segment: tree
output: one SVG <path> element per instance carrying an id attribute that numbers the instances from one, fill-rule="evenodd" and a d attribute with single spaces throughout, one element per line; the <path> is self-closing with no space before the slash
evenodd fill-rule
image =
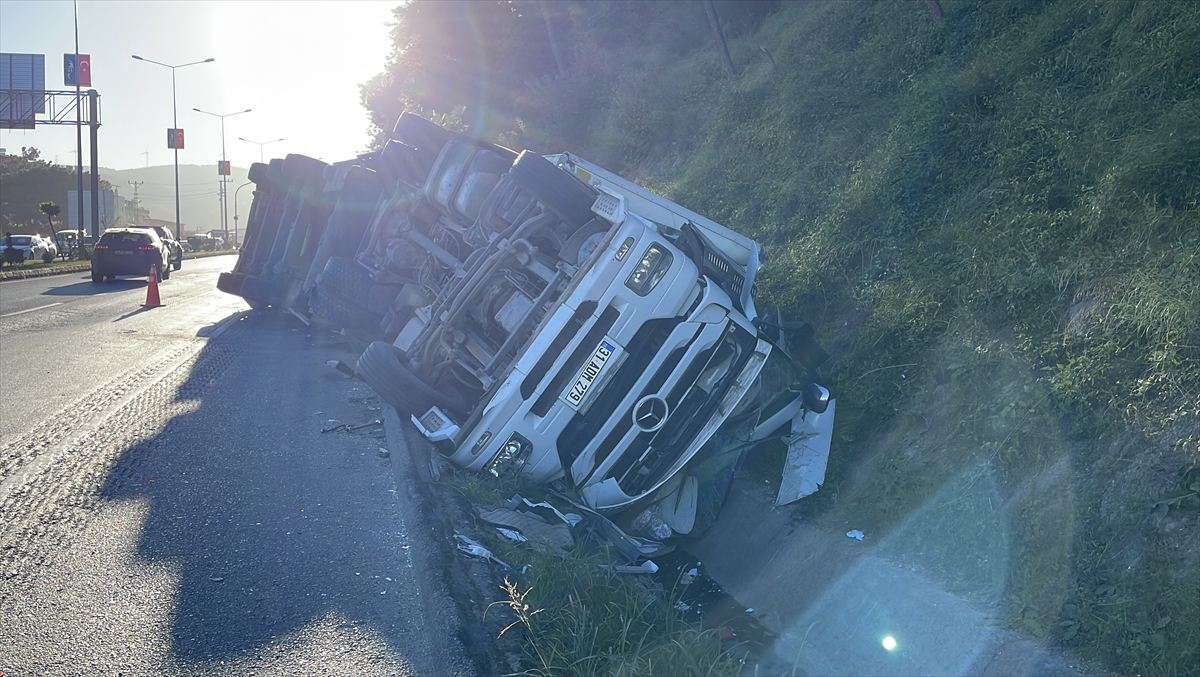
<path id="1" fill-rule="evenodd" d="M 406 108 L 430 115 L 456 114 L 467 128 L 475 134 L 492 134 L 512 126 L 516 118 L 516 100 L 525 89 L 527 80 L 556 72 L 557 64 L 542 6 L 530 0 L 440 1 L 415 0 L 394 9 L 396 22 L 392 30 L 393 50 L 385 71 L 361 87 L 362 101 L 372 114 L 372 121 L 381 132 L 386 132 Z"/>
<path id="2" fill-rule="evenodd" d="M 59 215 L 61 209 L 53 202 L 48 201 L 39 203 L 39 209 L 46 217 L 52 233 L 55 234 L 55 229 L 53 219 Z"/>
<path id="3" fill-rule="evenodd" d="M 54 224 L 54 217 L 58 216 L 60 212 L 60 207 L 50 200 L 39 204 L 39 210 L 46 216 L 50 229 L 52 238 L 56 243 L 58 242 L 57 233 Z M 66 257 L 66 252 L 59 252 L 62 256 Z M 45 262 L 50 263 L 49 259 Z"/>

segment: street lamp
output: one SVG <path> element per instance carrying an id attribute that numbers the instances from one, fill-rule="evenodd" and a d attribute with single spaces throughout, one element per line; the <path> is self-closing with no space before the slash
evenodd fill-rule
<path id="1" fill-rule="evenodd" d="M 263 147 L 270 144 L 283 141 L 283 138 L 265 142 L 261 142 L 255 141 L 241 137 L 238 137 L 238 139 L 250 143 L 259 145 L 260 149 L 260 163 L 264 162 L 263 161 Z"/>
<path id="2" fill-rule="evenodd" d="M 241 189 L 254 183 L 253 181 L 248 181 L 235 189 L 234 212 L 234 234 L 233 243 L 236 248 L 238 244 L 238 195 Z"/>
<path id="3" fill-rule="evenodd" d="M 171 65 L 147 59 L 137 55 L 132 55 L 133 59 L 159 65 L 171 69 L 172 83 L 173 128 L 178 129 L 177 118 L 176 86 L 175 69 L 188 66 L 213 62 L 215 58 L 210 58 L 200 61 L 176 65 Z M 178 148 L 175 148 L 174 158 L 175 172 L 175 195 L 176 217 L 176 238 L 181 240 L 180 213 L 179 180 Z"/>
<path id="4" fill-rule="evenodd" d="M 218 114 L 202 110 L 197 108 L 193 108 L 194 111 L 220 118 L 221 122 L 222 154 L 222 163 L 226 162 L 225 133 L 225 118 L 236 115 L 251 112 L 251 108 L 226 114 Z M 222 230 L 228 237 L 228 211 L 226 187 L 226 183 L 227 179 L 225 174 L 221 174 L 221 188 L 220 192 L 222 215 Z"/>

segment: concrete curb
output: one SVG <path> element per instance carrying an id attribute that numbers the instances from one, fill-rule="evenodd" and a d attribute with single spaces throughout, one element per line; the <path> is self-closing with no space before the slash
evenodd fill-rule
<path id="1" fill-rule="evenodd" d="M 409 525 L 410 553 L 417 571 L 427 572 L 432 580 L 426 580 L 428 587 L 421 595 L 425 624 L 432 636 L 446 638 L 446 644 L 430 653 L 438 665 L 430 666 L 427 674 L 450 675 L 465 677 L 481 674 L 480 669 L 489 667 L 479 648 L 464 646 L 461 630 L 460 610 L 451 592 L 448 568 L 455 565 L 453 550 L 442 536 L 446 526 L 438 524 L 437 498 L 431 494 L 431 484 L 421 476 L 428 475 L 429 447 L 414 449 L 427 443 L 422 439 L 416 439 L 394 408 L 384 403 L 382 416 L 392 470 L 397 486 L 397 499 L 403 506 L 403 514 L 416 516 Z"/>

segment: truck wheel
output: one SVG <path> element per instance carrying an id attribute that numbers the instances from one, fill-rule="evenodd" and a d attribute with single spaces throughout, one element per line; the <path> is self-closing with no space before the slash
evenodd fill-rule
<path id="1" fill-rule="evenodd" d="M 220 274 L 218 278 L 217 285 L 218 290 L 229 294 L 238 295 L 240 287 L 240 280 L 236 279 L 233 273 L 226 272 Z"/>
<path id="2" fill-rule="evenodd" d="M 171 263 L 172 270 L 177 271 L 181 269 L 182 261 L 182 254 Z"/>
<path id="3" fill-rule="evenodd" d="M 102 283 L 104 280 L 104 275 L 100 274 L 93 270 L 91 274 L 91 279 L 93 283 Z"/>
<path id="4" fill-rule="evenodd" d="M 457 140 L 462 140 L 462 137 L 416 114 L 404 112 L 398 119 L 393 129 L 392 137 L 418 150 L 424 155 L 430 155 L 435 159 L 445 144 Z"/>
<path id="5" fill-rule="evenodd" d="M 580 228 L 593 218 L 591 207 L 597 195 L 595 190 L 564 170 L 534 152 L 524 150 L 510 168 L 510 175 L 517 184 L 531 193 L 549 210 L 575 228 Z"/>
<path id="6" fill-rule="evenodd" d="M 271 281 L 255 276 L 247 275 L 243 280 L 239 293 L 248 302 L 252 308 L 257 310 L 263 308 L 272 303 L 274 289 L 274 285 Z"/>
<path id="7" fill-rule="evenodd" d="M 459 411 L 465 409 L 465 404 L 454 397 L 437 391 L 422 381 L 400 361 L 400 351 L 392 345 L 381 341 L 372 342 L 358 360 L 357 369 L 359 375 L 383 400 L 403 414 L 421 416 L 433 406 Z"/>

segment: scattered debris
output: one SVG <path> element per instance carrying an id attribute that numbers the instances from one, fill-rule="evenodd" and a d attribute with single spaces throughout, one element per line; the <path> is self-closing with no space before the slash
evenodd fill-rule
<path id="1" fill-rule="evenodd" d="M 390 457 L 390 452 L 387 448 L 379 447 L 377 453 L 378 457 L 386 459 Z"/>
<path id="2" fill-rule="evenodd" d="M 658 572 L 659 568 L 652 560 L 646 560 L 637 566 L 627 565 L 615 565 L 611 566 L 612 570 L 617 573 L 628 574 L 653 574 Z"/>
<path id="3" fill-rule="evenodd" d="M 326 360 L 326 366 L 348 378 L 354 378 L 356 375 L 355 369 L 351 366 L 340 360 Z"/>
<path id="4" fill-rule="evenodd" d="M 476 506 L 475 513 L 481 520 L 498 527 L 503 527 L 500 532 L 514 541 L 525 542 L 540 550 L 547 550 L 561 556 L 567 556 L 567 550 L 576 544 L 571 531 L 571 527 L 582 519 L 579 515 L 572 515 L 572 519 L 546 503 L 534 504 L 517 495 L 509 503 L 509 508 Z M 520 538 L 512 538 L 506 532 L 514 533 Z"/>
<path id="5" fill-rule="evenodd" d="M 520 543 L 523 542 L 528 542 L 528 539 L 518 531 L 501 527 L 497 527 L 497 530 L 500 535 L 512 541 Z"/>
<path id="6" fill-rule="evenodd" d="M 496 563 L 506 570 L 515 573 L 515 569 L 502 560 L 495 556 L 491 551 L 481 544 L 474 540 L 460 533 L 455 533 L 455 538 L 462 542 L 457 545 L 459 550 L 469 555 L 492 561 Z"/>
<path id="7" fill-rule="evenodd" d="M 378 419 L 367 423 L 352 426 L 347 424 L 341 423 L 334 420 L 330 420 L 330 423 L 339 423 L 332 427 L 324 429 L 320 432 L 325 433 L 338 431 L 353 432 L 367 428 L 382 425 L 382 421 Z"/>
<path id="8" fill-rule="evenodd" d="M 860 541 L 864 540 L 864 533 L 856 529 L 850 531 L 846 534 L 848 538 L 854 539 Z"/>

